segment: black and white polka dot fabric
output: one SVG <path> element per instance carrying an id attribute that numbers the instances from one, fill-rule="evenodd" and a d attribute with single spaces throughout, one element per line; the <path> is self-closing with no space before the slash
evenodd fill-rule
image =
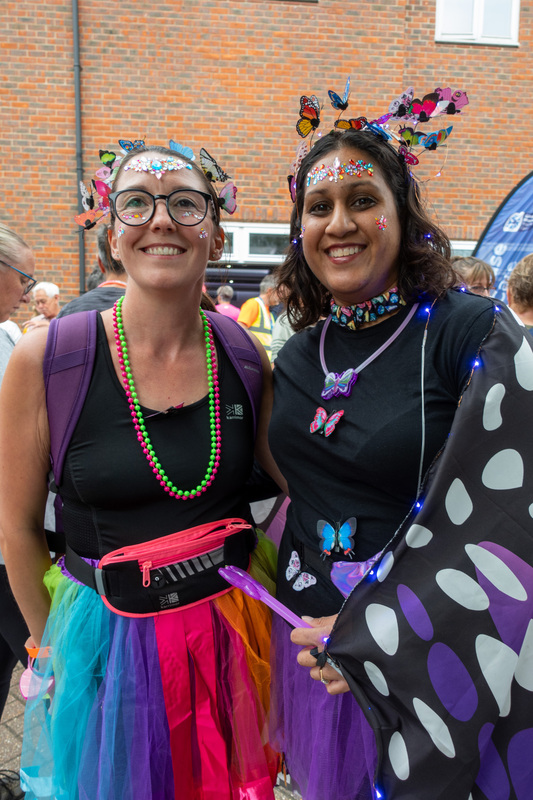
<path id="1" fill-rule="evenodd" d="M 482 347 L 470 381 L 461 399 L 447 443 L 429 471 L 421 509 L 405 522 L 373 569 L 346 600 L 329 642 L 329 653 L 337 659 L 376 734 L 379 764 L 376 779 L 376 797 L 393 800 L 532 800 L 533 791 L 533 339 L 516 324 L 506 309 L 496 309 L 494 327 Z"/>

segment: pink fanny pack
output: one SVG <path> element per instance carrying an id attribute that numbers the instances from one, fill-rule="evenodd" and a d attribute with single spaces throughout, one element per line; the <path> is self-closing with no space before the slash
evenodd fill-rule
<path id="1" fill-rule="evenodd" d="M 201 525 L 146 542 L 117 549 L 105 555 L 95 569 L 67 546 L 65 561 L 66 568 L 76 579 L 93 588 L 100 594 L 105 605 L 114 612 L 125 616 L 140 617 L 172 612 L 204 601 L 229 591 L 232 587 L 219 575 L 218 568 L 230 563 L 248 571 L 250 555 L 256 544 L 255 531 L 249 523 L 239 518 L 230 518 Z"/>

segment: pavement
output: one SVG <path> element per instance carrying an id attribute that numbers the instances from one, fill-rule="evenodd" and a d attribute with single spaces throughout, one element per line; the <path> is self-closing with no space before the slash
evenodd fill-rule
<path id="1" fill-rule="evenodd" d="M 20 677 L 24 668 L 19 664 L 13 672 L 9 696 L 4 709 L 0 723 L 0 770 L 6 769 L 19 771 L 25 703 L 20 693 L 19 686 Z"/>

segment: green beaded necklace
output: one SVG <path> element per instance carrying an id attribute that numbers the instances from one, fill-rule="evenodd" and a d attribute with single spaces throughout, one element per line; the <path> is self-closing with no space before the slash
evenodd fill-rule
<path id="1" fill-rule="evenodd" d="M 134 383 L 122 319 L 122 304 L 125 297 L 120 297 L 113 306 L 113 327 L 119 363 L 126 394 L 138 440 L 157 480 L 170 497 L 183 500 L 200 496 L 213 481 L 219 467 L 221 446 L 219 385 L 216 358 L 216 350 L 211 326 L 204 311 L 200 309 L 206 346 L 206 355 L 209 395 L 210 436 L 211 443 L 209 464 L 204 478 L 194 489 L 185 491 L 177 488 L 167 476 L 156 455 L 147 431 Z"/>

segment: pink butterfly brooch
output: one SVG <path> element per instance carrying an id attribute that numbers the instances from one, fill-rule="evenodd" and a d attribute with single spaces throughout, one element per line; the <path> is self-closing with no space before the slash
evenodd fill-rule
<path id="1" fill-rule="evenodd" d="M 310 433 L 320 433 L 327 437 L 331 435 L 339 421 L 344 414 L 344 410 L 337 411 L 328 416 L 327 412 L 323 407 L 318 407 L 313 420 L 310 425 Z"/>

